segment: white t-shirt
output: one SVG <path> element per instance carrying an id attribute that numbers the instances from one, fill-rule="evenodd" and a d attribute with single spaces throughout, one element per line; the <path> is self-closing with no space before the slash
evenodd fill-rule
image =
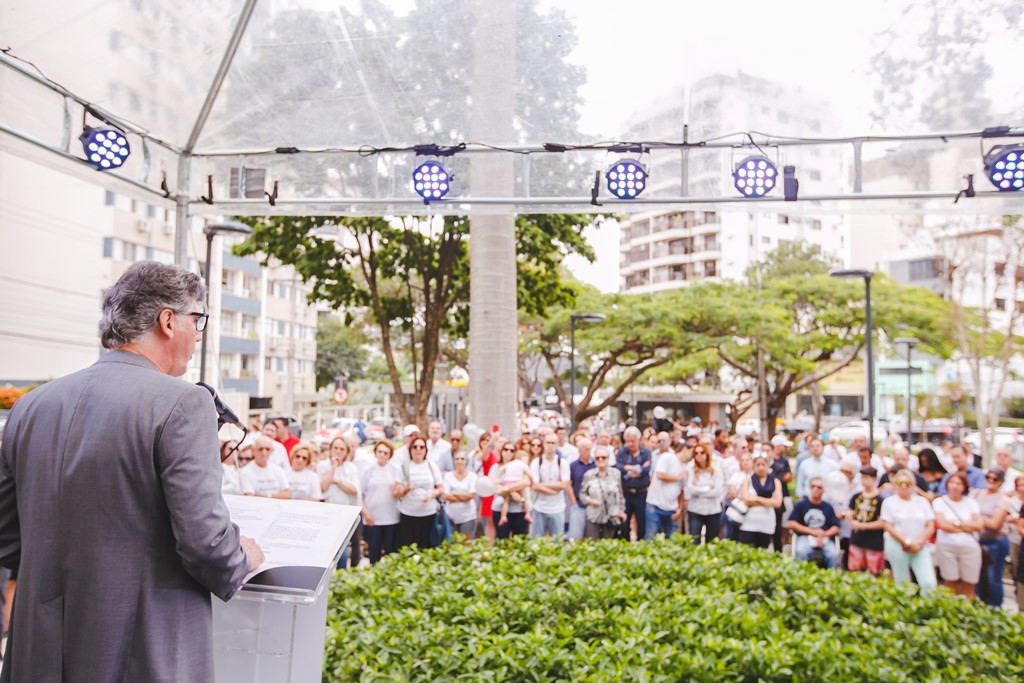
<path id="1" fill-rule="evenodd" d="M 358 469 L 352 461 L 346 461 L 332 470 L 331 464 L 329 460 L 326 467 L 318 466 L 317 471 L 321 477 L 331 473 L 333 482 L 323 494 L 324 500 L 333 504 L 354 505 L 360 505 L 360 490 Z M 356 494 L 351 494 L 346 492 L 340 487 L 340 483 L 349 483 L 356 487 Z"/>
<path id="2" fill-rule="evenodd" d="M 320 490 L 320 479 L 314 471 L 309 469 L 304 469 L 298 472 L 290 469 L 286 476 L 291 490 L 291 495 L 293 499 L 307 499 L 322 500 L 323 496 Z"/>
<path id="3" fill-rule="evenodd" d="M 570 481 L 569 466 L 565 460 L 561 460 L 556 456 L 549 460 L 544 456 L 534 460 L 530 465 L 530 474 L 534 483 L 553 483 Z M 536 494 L 535 501 L 533 508 L 536 512 L 547 514 L 557 514 L 564 513 L 566 502 L 565 492 L 561 491 L 554 494 Z"/>
<path id="4" fill-rule="evenodd" d="M 980 508 L 975 500 L 966 496 L 962 497 L 960 501 L 955 502 L 946 495 L 935 499 L 932 504 L 934 512 L 942 514 L 944 519 L 947 523 L 955 523 L 959 519 L 961 523 L 968 523 L 974 514 L 980 514 Z M 936 542 L 948 545 L 970 547 L 977 545 L 976 534 L 963 532 L 947 532 L 940 529 L 937 533 Z"/>
<path id="5" fill-rule="evenodd" d="M 520 459 L 514 459 L 506 465 L 503 474 L 499 479 L 498 484 L 506 487 L 518 483 L 523 477 L 529 473 L 529 466 Z M 492 511 L 500 511 L 505 502 L 502 496 L 495 495 L 493 500 L 492 507 Z M 509 506 L 509 512 L 523 512 L 524 510 L 521 503 L 510 501 Z M 492 469 L 492 474 L 500 472 L 501 465 L 495 465 Z M 525 494 L 529 492 L 525 489 L 519 493 Z"/>
<path id="6" fill-rule="evenodd" d="M 647 503 L 666 511 L 675 511 L 679 506 L 679 497 L 683 487 L 683 481 L 670 482 L 659 479 L 656 474 L 662 473 L 672 476 L 678 476 L 684 473 L 686 467 L 674 453 L 662 453 L 659 457 L 653 471 L 647 497 Z"/>
<path id="7" fill-rule="evenodd" d="M 425 517 L 436 513 L 438 505 L 436 499 L 432 498 L 424 502 L 436 485 L 442 483 L 441 473 L 436 465 L 427 461 L 416 463 L 410 461 L 400 465 L 403 483 L 410 483 L 413 487 L 398 503 L 398 507 L 401 514 L 414 517 Z"/>
<path id="8" fill-rule="evenodd" d="M 240 481 L 240 472 L 236 466 L 222 463 L 223 474 L 222 485 L 222 495 L 239 495 L 242 493 Z"/>
<path id="9" fill-rule="evenodd" d="M 427 441 L 427 458 L 436 465 L 443 471 L 448 471 L 452 470 L 454 466 L 452 448 L 450 442 L 442 438 L 435 443 L 429 439 Z"/>
<path id="10" fill-rule="evenodd" d="M 916 494 L 906 501 L 896 495 L 891 495 L 882 502 L 880 519 L 890 523 L 894 526 L 902 538 L 912 541 L 920 539 L 924 532 L 927 522 L 934 519 L 934 513 L 931 505 L 927 499 Z"/>
<path id="11" fill-rule="evenodd" d="M 260 467 L 253 461 L 240 471 L 240 481 L 243 494 L 252 494 L 264 496 L 271 496 L 282 491 L 289 489 L 289 483 L 285 473 L 281 468 L 269 465 L 265 467 Z"/>
<path id="12" fill-rule="evenodd" d="M 475 499 L 463 502 L 446 502 L 445 507 L 447 516 L 455 524 L 460 524 L 475 520 L 477 516 L 477 507 Z M 477 475 L 467 471 L 466 476 L 460 481 L 453 472 L 444 473 L 444 489 L 446 493 L 475 493 Z"/>
<path id="13" fill-rule="evenodd" d="M 691 460 L 688 467 L 688 476 L 684 485 L 688 505 L 687 510 L 695 514 L 706 515 L 720 513 L 724 494 L 722 472 L 720 468 L 713 468 L 713 474 L 706 470 L 697 470 Z"/>
<path id="14" fill-rule="evenodd" d="M 741 531 L 775 534 L 776 526 L 776 508 L 757 505 L 750 507 L 740 527 Z M 756 491 L 753 487 L 751 479 L 754 475 L 740 472 L 741 482 L 737 494 L 737 499 L 743 489 L 743 481 L 748 482 L 748 495 L 756 495 Z M 774 487 L 781 487 L 781 482 L 769 473 L 769 477 L 774 478 Z"/>
<path id="15" fill-rule="evenodd" d="M 558 452 L 567 464 L 579 459 L 579 450 L 573 445 L 567 442 L 565 445 L 557 447 Z"/>
<path id="16" fill-rule="evenodd" d="M 392 491 L 393 483 L 403 483 L 403 475 L 400 467 L 390 461 L 382 467 L 375 464 L 364 472 L 360 481 L 364 505 L 372 517 L 375 525 L 380 526 L 396 524 L 399 522 L 399 513 L 398 500 L 394 498 Z"/>
<path id="17" fill-rule="evenodd" d="M 285 447 L 280 443 L 271 438 L 273 449 L 268 459 L 268 464 L 276 466 L 285 471 L 290 470 L 290 461 Z M 249 446 L 254 446 L 257 438 L 262 435 L 258 433 L 253 433 L 244 438 L 240 449 Z"/>

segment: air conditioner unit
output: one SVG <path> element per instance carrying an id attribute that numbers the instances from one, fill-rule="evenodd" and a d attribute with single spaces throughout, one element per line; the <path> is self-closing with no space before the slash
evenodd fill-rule
<path id="1" fill-rule="evenodd" d="M 149 220 L 145 219 L 139 219 L 137 222 L 137 230 L 142 233 L 147 233 L 151 232 L 151 224 Z"/>

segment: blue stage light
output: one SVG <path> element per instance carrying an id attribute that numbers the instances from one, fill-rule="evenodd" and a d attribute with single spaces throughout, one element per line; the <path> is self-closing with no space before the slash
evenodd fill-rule
<path id="1" fill-rule="evenodd" d="M 777 185 L 778 179 L 778 172 L 776 166 L 764 156 L 756 155 L 746 158 L 737 165 L 733 174 L 735 187 L 743 196 L 753 198 L 763 197 Z"/>
<path id="2" fill-rule="evenodd" d="M 88 162 L 100 170 L 109 170 L 120 167 L 128 157 L 130 153 L 130 147 L 124 133 L 116 129 L 110 128 L 93 128 L 85 126 L 80 138 Z"/>
<path id="3" fill-rule="evenodd" d="M 1024 187 L 1024 145 L 995 146 L 984 156 L 984 164 L 985 172 L 992 184 L 1000 191 L 1021 191 Z"/>
<path id="4" fill-rule="evenodd" d="M 438 162 L 426 162 L 415 169 L 412 174 L 415 191 L 428 203 L 443 197 L 447 194 L 450 188 L 450 175 Z"/>
<path id="5" fill-rule="evenodd" d="M 608 190 L 616 197 L 620 199 L 632 199 L 641 194 L 647 185 L 648 175 L 643 165 L 636 161 L 628 160 L 614 162 L 606 173 L 606 181 Z"/>

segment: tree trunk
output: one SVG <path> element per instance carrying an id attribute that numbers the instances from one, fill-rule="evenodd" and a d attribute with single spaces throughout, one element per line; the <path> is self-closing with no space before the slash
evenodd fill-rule
<path id="1" fill-rule="evenodd" d="M 517 388 L 516 366 L 517 350 L 517 300 L 515 218 L 512 214 L 499 215 L 472 213 L 470 233 L 470 419 L 483 429 L 496 424 L 507 435 L 518 433 L 515 415 Z M 473 54 L 472 133 L 479 140 L 514 140 L 516 24 L 517 3 L 476 0 L 472 6 L 477 19 Z M 470 158 L 470 189 L 473 196 L 492 197 L 511 196 L 514 189 L 513 161 L 509 155 L 475 154 Z"/>
<path id="2" fill-rule="evenodd" d="M 823 414 L 824 400 L 820 391 L 820 387 L 818 382 L 814 382 L 810 387 L 812 401 L 814 425 L 813 431 L 817 433 L 821 433 L 821 423 Z"/>

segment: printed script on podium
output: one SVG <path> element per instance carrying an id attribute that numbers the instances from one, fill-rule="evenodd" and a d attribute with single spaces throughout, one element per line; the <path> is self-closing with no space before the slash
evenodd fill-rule
<path id="1" fill-rule="evenodd" d="M 307 592 L 316 590 L 327 568 L 332 570 L 340 548 L 349 541 L 359 520 L 360 508 L 355 506 L 231 495 L 223 497 L 233 522 L 238 525 L 241 534 L 253 538 L 265 553 L 265 563 L 246 576 L 244 588 L 259 591 Z"/>

